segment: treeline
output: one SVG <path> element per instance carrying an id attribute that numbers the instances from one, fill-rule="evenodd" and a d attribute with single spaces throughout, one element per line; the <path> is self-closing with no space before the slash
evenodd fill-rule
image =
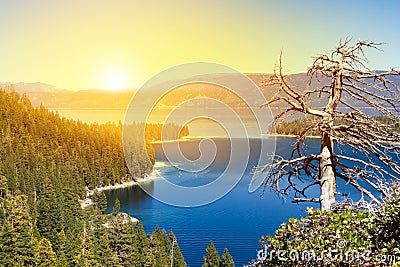
<path id="1" fill-rule="evenodd" d="M 134 229 L 129 217 L 123 216 L 119 211 L 119 205 L 115 206 L 113 214 L 106 215 L 102 214 L 105 198 L 104 191 L 102 197 L 98 196 L 95 205 L 83 210 L 77 205 L 77 199 L 66 199 L 65 207 L 69 216 L 61 216 L 58 212 L 58 204 L 53 202 L 56 194 L 55 190 L 48 184 L 43 197 L 35 203 L 33 215 L 25 195 L 10 192 L 7 188 L 7 178 L 0 175 L 0 266 L 49 266 L 53 267 L 92 266 L 123 267 L 166 266 L 185 267 L 186 265 L 172 230 L 167 234 L 165 230 L 161 230 L 157 227 L 153 233 L 146 235 L 140 221 Z"/>
<path id="2" fill-rule="evenodd" d="M 296 119 L 292 121 L 283 121 L 275 126 L 275 133 L 285 135 L 299 135 L 305 130 L 309 128 L 306 135 L 313 136 L 321 136 L 320 129 L 309 127 L 316 124 L 317 119 L 312 117 L 304 117 L 306 118 Z M 400 132 L 400 124 L 399 120 L 395 121 L 395 120 L 389 117 L 385 116 L 377 116 L 373 118 L 377 121 L 382 123 L 386 125 L 390 125 L 395 131 Z M 342 119 L 336 119 L 334 122 L 335 125 L 339 125 L 341 124 L 345 125 L 349 125 L 349 122 Z"/>
<path id="3" fill-rule="evenodd" d="M 123 135 L 124 133 L 124 148 L 126 152 L 125 159 L 129 165 L 131 173 L 135 178 L 141 178 L 150 172 L 155 162 L 155 158 L 153 146 L 151 144 L 152 141 L 169 140 L 175 140 L 183 137 L 189 135 L 189 131 L 187 126 L 181 127 L 173 123 L 169 123 L 164 125 L 160 124 L 132 123 L 124 126 Z M 131 180 L 129 176 L 126 176 L 122 181 Z M 145 140 L 143 140 L 143 132 L 145 136 Z M 122 136 L 119 136 L 121 141 Z M 120 149 L 122 152 L 122 147 Z"/>
<path id="4" fill-rule="evenodd" d="M 40 195 L 43 180 L 46 176 L 57 189 L 68 188 L 80 195 L 84 194 L 85 186 L 92 188 L 99 186 L 120 183 L 132 179 L 125 163 L 122 146 L 122 124 L 109 123 L 103 124 L 90 124 L 62 118 L 56 113 L 50 112 L 42 106 L 38 108 L 33 108 L 28 98 L 13 91 L 9 92 L 0 89 L 0 134 L 2 142 L 0 146 L 0 172 L 8 178 L 9 190 L 14 191 L 19 190 L 28 196 L 28 199 L 31 203 L 35 195 Z M 163 126 L 156 124 L 148 124 L 146 128 L 146 142 L 160 140 L 162 130 L 173 136 L 181 136 L 189 133 L 186 126 L 179 134 L 180 126 L 172 124 Z M 148 157 L 153 158 L 151 147 L 146 151 L 138 151 L 133 158 L 137 163 L 133 175 L 140 179 L 153 168 L 151 162 L 147 162 Z M 132 125 L 136 128 L 144 127 L 143 123 Z M 143 138 L 139 138 L 134 142 L 143 142 Z"/>
<path id="5" fill-rule="evenodd" d="M 287 135 L 299 135 L 313 123 L 315 123 L 315 119 L 310 117 L 306 117 L 306 118 L 297 119 L 292 121 L 283 121 L 276 125 L 275 126 L 275 132 L 276 134 Z M 308 135 L 316 136 L 320 136 L 320 132 L 318 128 L 313 128 L 307 133 L 309 133 Z"/>
<path id="6" fill-rule="evenodd" d="M 132 224 L 115 219 L 111 228 L 104 227 L 104 220 L 110 220 L 95 207 L 83 210 L 77 201 L 86 195 L 85 187 L 92 188 L 103 185 L 118 183 L 132 179 L 125 164 L 122 147 L 122 124 L 88 124 L 63 118 L 43 107 L 33 108 L 28 98 L 13 91 L 0 90 L 0 253 L 0 266 L 155 266 L 150 252 L 159 240 L 157 231 L 139 240 L 138 233 L 133 232 Z M 141 177 L 151 171 L 152 165 L 148 158 L 149 151 L 139 151 L 134 158 L 137 163 L 133 174 Z M 146 125 L 147 143 L 161 136 L 159 125 Z M 167 125 L 169 134 L 175 131 L 175 136 L 180 135 L 178 125 Z M 143 250 L 126 256 L 123 251 L 140 247 L 143 242 Z M 124 264 L 127 256 L 136 259 L 133 265 Z M 130 232 L 124 240 L 120 234 L 124 231 Z M 165 250 L 164 254 L 168 254 L 168 246 L 164 244 Z M 137 124 L 136 127 L 144 127 L 144 124 Z M 141 231 L 139 226 L 134 231 Z M 110 261 L 105 261 L 106 255 Z M 179 263 L 175 266 L 185 266 Z M 160 248 L 155 248 L 160 253 Z"/>

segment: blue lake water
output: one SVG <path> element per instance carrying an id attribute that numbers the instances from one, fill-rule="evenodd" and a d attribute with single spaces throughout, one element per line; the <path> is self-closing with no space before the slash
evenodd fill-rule
<path id="1" fill-rule="evenodd" d="M 257 252 L 260 247 L 259 239 L 262 235 L 273 234 L 282 222 L 286 221 L 291 217 L 300 217 L 306 215 L 305 210 L 307 206 L 318 206 L 314 204 L 292 204 L 289 195 L 285 201 L 267 188 L 263 198 L 261 198 L 262 190 L 260 189 L 250 194 L 248 188 L 251 178 L 252 167 L 257 164 L 258 154 L 256 147 L 260 144 L 255 138 L 249 141 L 252 148 L 249 162 L 245 173 L 236 186 L 228 194 L 216 201 L 203 206 L 190 208 L 177 207 L 165 204 L 149 196 L 138 186 L 107 191 L 108 205 L 107 212 L 111 212 L 114 201 L 118 197 L 121 203 L 121 210 L 128 213 L 142 221 L 146 232 L 152 232 L 157 225 L 168 230 L 172 229 L 177 237 L 180 248 L 189 266 L 201 266 L 207 245 L 212 239 L 221 256 L 224 248 L 228 248 L 235 261 L 236 266 L 242 266 L 256 258 Z M 187 186 L 198 186 L 212 181 L 220 172 L 226 158 L 227 149 L 218 150 L 216 159 L 210 167 L 203 171 L 197 173 L 181 171 L 169 164 L 162 153 L 155 146 L 157 162 L 155 169 L 166 179 L 176 184 Z M 294 139 L 290 138 L 277 138 L 277 153 L 288 156 L 291 151 Z M 156 196 L 165 193 L 163 185 L 159 180 L 154 180 L 145 186 Z M 355 190 L 339 182 L 337 186 L 357 200 L 360 196 Z M 186 151 L 195 151 L 194 154 L 198 153 L 199 140 L 185 142 Z M 309 151 L 314 153 L 318 151 L 320 146 L 318 139 L 311 139 L 307 141 Z M 216 146 L 225 145 L 228 140 L 220 139 Z M 318 194 L 320 189 L 316 188 L 311 194 Z M 196 155 L 185 155 L 189 157 Z"/>

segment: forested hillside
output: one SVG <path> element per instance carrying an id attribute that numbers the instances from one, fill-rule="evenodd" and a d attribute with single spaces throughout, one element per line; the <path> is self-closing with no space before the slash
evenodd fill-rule
<path id="1" fill-rule="evenodd" d="M 77 199 L 69 195 L 65 196 L 63 206 L 54 201 L 56 196 L 55 190 L 50 186 L 43 192 L 43 196 L 30 208 L 25 195 L 11 192 L 5 188 L 7 184 L 5 176 L 0 176 L 0 266 L 6 267 L 17 266 L 49 266 L 53 267 L 98 266 L 110 267 L 119 266 L 129 267 L 134 266 L 171 266 L 180 267 L 186 266 L 175 237 L 171 230 L 169 234 L 158 228 L 152 233 L 146 235 L 140 221 L 134 229 L 131 223 L 123 219 L 117 209 L 113 214 L 105 215 L 99 210 L 99 206 L 95 205 L 83 210 L 77 204 Z"/>
<path id="2" fill-rule="evenodd" d="M 67 187 L 77 194 L 82 194 L 85 186 L 92 188 L 98 186 L 112 184 L 132 179 L 126 167 L 122 149 L 122 124 L 109 123 L 105 124 L 88 124 L 63 118 L 51 112 L 42 106 L 38 108 L 33 108 L 28 98 L 15 92 L 0 91 L 0 134 L 2 142 L 0 149 L 1 171 L 8 179 L 9 189 L 13 191 L 18 190 L 28 195 L 29 200 L 33 199 L 35 192 L 40 195 L 44 176 L 59 188 Z M 139 164 L 133 174 L 136 178 L 140 178 L 151 171 L 152 163 L 147 161 L 149 151 L 139 151 L 135 158 Z M 146 142 L 159 140 L 163 129 L 160 125 L 146 125 Z M 165 127 L 170 132 L 179 132 L 179 126 L 170 124 Z M 136 124 L 131 127 L 141 128 L 144 124 Z M 181 133 L 188 134 L 187 128 Z M 137 138 L 137 142 L 144 141 Z"/>
<path id="3" fill-rule="evenodd" d="M 97 186 L 117 183 L 133 179 L 128 173 L 123 156 L 121 136 L 122 126 L 111 123 L 100 125 L 83 123 L 62 118 L 43 107 L 33 108 L 26 94 L 21 96 L 14 91 L 7 92 L 0 89 L 0 266 L 165 266 L 165 262 L 169 261 L 169 251 L 175 239 L 172 232 L 168 235 L 159 229 L 147 236 L 140 225 L 134 230 L 131 224 L 124 221 L 119 217 L 117 212 L 113 215 L 103 215 L 99 205 L 95 205 L 85 210 L 81 209 L 78 200 L 86 194 L 85 187 L 93 188 Z M 138 162 L 134 175 L 141 178 L 153 168 L 146 151 L 140 151 L 135 158 Z M 162 127 L 158 125 L 147 125 L 146 132 L 147 142 L 159 139 Z M 176 244 L 174 266 L 185 266 L 184 261 Z M 180 131 L 178 125 L 168 125 L 168 131 Z M 131 127 L 145 127 L 142 123 Z"/>
<path id="4" fill-rule="evenodd" d="M 310 117 L 305 117 L 307 118 L 303 118 L 290 121 L 284 121 L 275 126 L 275 133 L 285 135 L 301 135 L 307 129 L 307 136 L 320 136 L 320 131 L 318 127 L 318 120 Z M 385 116 L 377 116 L 373 118 L 378 122 L 382 123 L 388 127 L 390 127 L 395 131 L 400 132 L 400 120 L 399 116 L 396 120 Z M 349 125 L 348 121 L 337 119 L 334 122 L 335 125 Z"/>

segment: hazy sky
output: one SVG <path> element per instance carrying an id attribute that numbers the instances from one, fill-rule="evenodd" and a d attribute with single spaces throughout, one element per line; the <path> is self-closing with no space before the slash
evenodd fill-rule
<path id="1" fill-rule="evenodd" d="M 303 72 L 311 62 L 311 56 L 332 49 L 341 38 L 351 37 L 387 42 L 384 53 L 370 53 L 371 66 L 376 69 L 400 66 L 400 1 L 366 1 L 358 0 L 312 1 L 288 0 L 284 1 L 218 0 L 185 1 L 113 0 L 0 0 L 0 81 L 46 82 L 65 89 L 85 89 L 117 86 L 138 87 L 155 74 L 170 66 L 193 61 L 210 61 L 225 64 L 244 72 L 272 72 L 282 48 L 284 53 L 284 63 L 287 73 Z"/>

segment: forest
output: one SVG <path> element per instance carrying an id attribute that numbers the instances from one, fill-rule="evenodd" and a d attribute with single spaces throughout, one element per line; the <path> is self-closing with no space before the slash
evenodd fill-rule
<path id="1" fill-rule="evenodd" d="M 85 192 L 85 186 L 90 189 L 100 186 L 124 182 L 137 178 L 141 178 L 152 170 L 152 162 L 147 162 L 149 157 L 153 162 L 154 158 L 152 150 L 140 151 L 133 159 L 140 163 L 131 175 L 126 167 L 122 147 L 122 123 L 90 124 L 62 118 L 57 113 L 49 112 L 45 107 L 33 108 L 27 96 L 19 94 L 11 90 L 10 92 L 0 91 L 0 132 L 2 143 L 0 148 L 1 170 L 2 174 L 7 177 L 9 189 L 13 192 L 18 190 L 27 195 L 30 202 L 41 194 L 42 184 L 45 179 L 50 179 L 51 183 L 58 189 L 68 188 L 81 197 Z M 189 134 L 186 126 L 181 131 L 178 125 L 170 124 L 163 126 L 156 124 L 146 124 L 146 143 L 159 140 L 162 131 L 175 133 L 169 136 L 181 136 Z M 143 122 L 128 126 L 138 128 L 144 128 Z M 135 142 L 144 142 L 138 138 Z"/>
<path id="2" fill-rule="evenodd" d="M 164 266 L 186 266 L 175 237 L 171 230 L 168 235 L 165 230 L 155 229 L 154 233 L 146 234 L 140 222 L 135 227 L 121 218 L 117 204 L 112 214 L 104 215 L 106 199 L 104 192 L 96 192 L 95 204 L 83 210 L 77 201 L 86 195 L 86 189 L 144 177 L 152 168 L 152 163 L 148 160 L 154 158 L 151 150 L 138 152 L 135 158 L 138 162 L 136 172 L 130 175 L 125 164 L 122 148 L 122 124 L 88 124 L 63 118 L 42 106 L 34 108 L 26 95 L 20 95 L 12 90 L 0 90 L 0 133 L 1 137 L 0 154 L 0 266 Z M 152 124 L 146 126 L 146 143 L 159 139 L 163 126 Z M 175 136 L 189 133 L 187 128 L 179 133 L 180 127 L 172 124 L 165 126 L 167 132 L 175 132 Z M 145 127 L 142 123 L 131 127 Z"/>
<path id="3" fill-rule="evenodd" d="M 302 132 L 308 128 L 316 124 L 317 120 L 311 117 L 305 117 L 289 121 L 283 121 L 275 126 L 275 133 L 283 135 L 301 135 Z M 386 116 L 376 116 L 372 117 L 377 121 L 389 126 L 393 128 L 394 131 L 400 132 L 400 121 L 392 119 Z M 319 132 L 318 128 L 313 128 L 308 131 L 309 136 L 320 136 L 321 133 Z M 347 125 L 349 124 L 346 120 L 336 119 L 334 121 L 334 125 Z"/>

